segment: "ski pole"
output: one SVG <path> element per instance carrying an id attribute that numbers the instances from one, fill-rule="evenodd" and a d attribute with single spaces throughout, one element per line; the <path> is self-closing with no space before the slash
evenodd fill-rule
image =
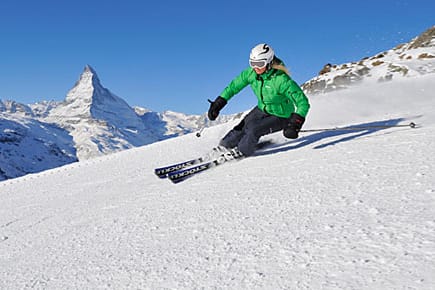
<path id="1" fill-rule="evenodd" d="M 202 136 L 201 135 L 206 126 L 205 122 L 204 124 L 196 134 L 196 138 L 197 136 L 198 138 Z M 208 98 L 208 101 L 211 105 L 213 102 L 213 101 L 209 99 Z"/>
<path id="2" fill-rule="evenodd" d="M 381 129 L 386 128 L 401 127 L 405 127 L 416 128 L 416 123 L 412 122 L 408 124 L 398 125 L 378 125 L 359 127 L 341 127 L 317 129 L 314 129 L 300 130 L 300 132 L 313 132 L 332 131 L 341 131 L 345 130 L 354 131 L 358 131 L 372 129 Z"/>
<path id="3" fill-rule="evenodd" d="M 205 123 L 201 128 L 196 134 L 196 137 L 199 137 L 197 138 L 201 137 L 201 133 L 202 133 L 206 126 Z"/>

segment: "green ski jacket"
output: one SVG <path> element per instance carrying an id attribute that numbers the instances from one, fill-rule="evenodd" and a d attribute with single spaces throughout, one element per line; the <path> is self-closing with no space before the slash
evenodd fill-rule
<path id="1" fill-rule="evenodd" d="M 306 117 L 310 107 L 308 99 L 296 82 L 291 79 L 284 71 L 273 68 L 258 76 L 255 71 L 250 67 L 241 72 L 241 74 L 232 80 L 228 86 L 224 89 L 220 96 L 228 101 L 235 95 L 248 85 L 250 85 L 258 100 L 258 108 L 263 111 L 269 114 L 284 118 L 288 118 L 294 112 L 304 117 Z"/>

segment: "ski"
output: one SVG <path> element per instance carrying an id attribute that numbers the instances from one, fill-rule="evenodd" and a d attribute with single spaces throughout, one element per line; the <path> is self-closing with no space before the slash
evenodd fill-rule
<path id="1" fill-rule="evenodd" d="M 211 150 L 208 154 L 198 158 L 194 158 L 183 162 L 177 163 L 154 169 L 154 172 L 158 177 L 163 179 L 168 177 L 170 174 L 181 171 L 188 168 L 192 170 L 196 170 L 196 173 L 218 165 L 222 160 L 217 159 L 228 152 L 232 152 L 220 146 L 217 146 Z M 267 140 L 261 142 L 256 145 L 257 149 L 262 149 L 268 146 L 273 143 Z M 232 150 L 234 156 L 239 154 L 236 151 Z M 195 165 L 199 165 L 196 167 L 191 167 Z M 174 177 L 174 180 L 178 179 Z M 190 173 L 186 175 L 191 175 Z"/>
<path id="2" fill-rule="evenodd" d="M 230 150 L 230 151 L 223 153 L 215 159 L 204 163 L 187 168 L 182 169 L 168 173 L 168 178 L 174 183 L 178 183 L 187 179 L 199 173 L 209 169 L 213 168 L 222 164 L 229 161 L 242 158 L 244 156 L 237 150 Z"/>
<path id="3" fill-rule="evenodd" d="M 168 178 L 174 183 L 178 183 L 185 180 L 190 177 L 198 173 L 211 168 L 217 165 L 219 165 L 218 164 L 217 160 L 213 160 L 208 162 L 191 167 L 172 172 L 168 174 Z"/>
<path id="4" fill-rule="evenodd" d="M 179 163 L 159 168 L 156 168 L 154 171 L 157 176 L 161 178 L 165 178 L 167 177 L 169 173 L 180 170 L 184 168 L 192 166 L 196 164 L 201 163 L 205 161 L 205 158 L 201 157 Z"/>
<path id="5" fill-rule="evenodd" d="M 198 158 L 194 158 L 187 161 L 182 162 L 154 169 L 155 174 L 159 177 L 164 178 L 168 177 L 168 174 L 191 166 L 211 160 L 219 156 L 228 150 L 225 149 L 225 148 L 218 146 L 212 149 L 209 153 L 203 156 Z"/>

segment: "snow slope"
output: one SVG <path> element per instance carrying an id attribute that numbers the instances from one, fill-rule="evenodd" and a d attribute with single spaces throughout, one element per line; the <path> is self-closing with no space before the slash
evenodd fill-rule
<path id="1" fill-rule="evenodd" d="M 435 107 L 433 74 L 391 82 L 358 87 L 311 97 L 312 108 L 304 129 L 353 125 L 418 123 L 418 128 L 396 128 L 377 130 L 304 133 L 298 140 L 287 140 L 279 133 L 268 136 L 275 144 L 251 158 L 227 164 L 176 185 L 153 176 L 153 168 L 205 153 L 235 122 L 206 129 L 200 139 L 190 134 L 118 153 L 64 166 L 60 168 L 5 181 L 0 184 L 0 289 L 184 289 L 207 288 L 250 289 L 435 289 L 435 123 Z"/>

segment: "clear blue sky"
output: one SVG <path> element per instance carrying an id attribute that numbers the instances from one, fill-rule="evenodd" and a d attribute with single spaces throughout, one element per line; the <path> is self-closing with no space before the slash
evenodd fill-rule
<path id="1" fill-rule="evenodd" d="M 391 48 L 402 42 L 406 42 L 435 24 L 435 0 L 362 1 L 344 0 L 333 1 L 245 0 L 195 1 L 161 0 L 157 1 L 109 0 L 102 1 L 82 0 L 67 1 L 57 0 L 1 0 L 0 8 L 0 99 L 10 99 L 29 104 L 43 100 L 63 100 L 78 78 L 85 65 L 89 64 L 96 70 L 103 85 L 125 100 L 132 106 L 139 105 L 159 112 L 170 110 L 193 114 L 201 114 L 208 109 L 207 98 L 214 99 L 234 76 L 248 66 L 249 50 L 259 42 L 268 42 L 291 69 L 293 78 L 300 84 L 315 76 L 325 63 L 342 63 L 357 60 Z M 234 98 L 225 109 L 225 113 L 233 113 L 248 109 L 257 103 L 249 87 Z"/>

